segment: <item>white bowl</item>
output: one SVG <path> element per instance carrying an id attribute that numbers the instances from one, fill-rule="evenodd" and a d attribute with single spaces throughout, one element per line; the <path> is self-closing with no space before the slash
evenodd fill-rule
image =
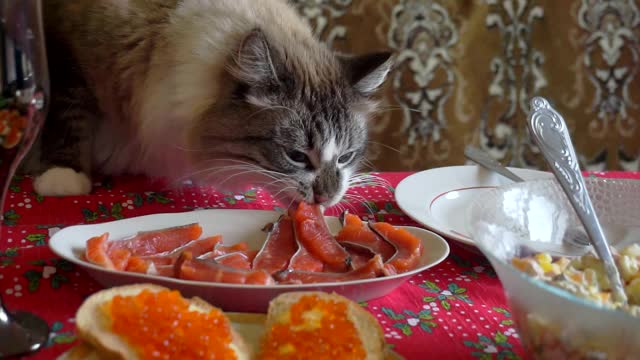
<path id="1" fill-rule="evenodd" d="M 479 196 L 473 204 L 469 220 L 473 236 L 479 248 L 488 258 L 502 282 L 524 346 L 533 359 L 580 359 L 584 358 L 603 359 L 636 359 L 640 357 L 640 319 L 621 311 L 609 310 L 531 277 L 511 266 L 511 258 L 518 256 L 526 256 L 530 250 L 564 252 L 574 256 L 562 244 L 565 231 L 574 228 L 584 229 L 556 179 L 532 181 L 505 186 L 487 192 Z M 640 240 L 640 181 L 585 178 L 595 208 L 610 243 L 617 249 Z"/>
<path id="2" fill-rule="evenodd" d="M 186 296 L 198 296 L 227 311 L 248 312 L 265 312 L 271 299 L 284 292 L 306 290 L 317 290 L 337 293 L 356 301 L 366 301 L 386 295 L 416 274 L 442 262 L 449 255 L 449 246 L 443 238 L 436 234 L 426 230 L 414 227 L 403 227 L 422 240 L 424 251 L 417 268 L 409 272 L 391 276 L 353 281 L 295 285 L 246 285 L 192 281 L 111 270 L 83 261 L 80 257 L 84 252 L 87 239 L 108 231 L 112 239 L 121 239 L 141 231 L 146 231 L 198 222 L 203 228 L 203 236 L 222 234 L 224 244 L 234 244 L 245 241 L 251 249 L 259 249 L 267 236 L 261 229 L 268 223 L 277 220 L 281 213 L 273 211 L 250 210 L 213 209 L 188 212 L 150 215 L 97 224 L 72 226 L 61 230 L 52 237 L 49 243 L 50 248 L 59 256 L 85 269 L 90 276 L 105 287 L 144 282 L 151 282 L 181 291 Z M 330 228 L 335 234 L 341 226 L 336 217 L 325 217 Z"/>

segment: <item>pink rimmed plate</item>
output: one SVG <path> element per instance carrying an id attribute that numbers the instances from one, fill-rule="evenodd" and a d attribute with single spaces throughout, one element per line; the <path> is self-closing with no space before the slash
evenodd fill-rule
<path id="1" fill-rule="evenodd" d="M 400 181 L 395 190 L 395 198 L 399 208 L 413 220 L 429 229 L 455 241 L 468 245 L 475 246 L 473 239 L 468 230 L 468 213 L 475 198 L 487 190 L 513 183 L 513 181 L 482 167 L 473 165 L 465 166 L 450 166 L 430 169 L 413 174 Z M 516 168 L 508 168 L 525 180 L 553 178 L 553 174 L 548 172 Z"/>
<path id="2" fill-rule="evenodd" d="M 366 301 L 384 296 L 402 284 L 414 275 L 442 262 L 449 255 L 449 246 L 443 238 L 430 231 L 414 227 L 404 227 L 409 231 L 421 239 L 424 246 L 424 252 L 418 267 L 413 271 L 392 276 L 364 280 L 315 284 L 291 285 L 245 285 L 189 281 L 143 274 L 130 273 L 106 269 L 82 260 L 80 256 L 84 251 L 87 239 L 108 231 L 111 239 L 121 239 L 141 231 L 147 231 L 197 222 L 203 227 L 203 237 L 221 234 L 226 245 L 245 241 L 254 249 L 259 249 L 266 238 L 266 234 L 262 230 L 265 224 L 275 221 L 281 214 L 275 211 L 253 210 L 211 209 L 180 213 L 158 214 L 137 217 L 97 224 L 71 226 L 58 231 L 50 240 L 49 245 L 54 253 L 86 270 L 89 275 L 104 287 L 110 287 L 128 284 L 150 282 L 178 290 L 186 297 L 198 296 L 225 311 L 248 312 L 266 312 L 270 300 L 283 292 L 314 290 L 337 293 L 356 301 Z M 330 228 L 335 234 L 341 228 L 337 217 L 325 217 Z"/>

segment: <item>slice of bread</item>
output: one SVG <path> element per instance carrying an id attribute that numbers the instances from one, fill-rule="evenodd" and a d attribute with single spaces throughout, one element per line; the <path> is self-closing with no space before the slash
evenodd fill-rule
<path id="1" fill-rule="evenodd" d="M 300 301 L 302 297 L 310 295 L 315 295 L 318 299 L 347 304 L 347 318 L 354 326 L 365 350 L 367 360 L 381 360 L 386 357 L 385 348 L 384 332 L 375 317 L 355 302 L 338 294 L 312 291 L 302 291 L 298 292 L 291 292 L 282 294 L 272 300 L 269 306 L 266 323 L 266 335 L 267 337 L 273 325 L 279 323 L 287 323 L 290 319 L 290 313 L 292 306 Z M 310 314 L 309 318 L 305 317 L 305 321 L 317 323 L 318 319 Z M 317 340 L 315 339 L 308 339 L 311 341 Z M 257 358 L 260 359 L 260 353 Z"/>
<path id="2" fill-rule="evenodd" d="M 110 288 L 98 292 L 87 298 L 77 311 L 76 322 L 78 337 L 85 343 L 85 347 L 93 347 L 101 352 L 100 359 L 116 359 L 135 360 L 139 359 L 135 350 L 120 336 L 112 332 L 110 328 L 110 320 L 102 309 L 103 305 L 117 295 L 126 296 L 135 296 L 145 289 L 154 292 L 171 289 L 151 284 L 138 284 Z M 232 346 L 238 360 L 252 359 L 253 354 L 240 335 L 232 329 Z M 188 299 L 190 303 L 189 310 L 204 312 L 208 312 L 217 308 L 197 297 Z"/>

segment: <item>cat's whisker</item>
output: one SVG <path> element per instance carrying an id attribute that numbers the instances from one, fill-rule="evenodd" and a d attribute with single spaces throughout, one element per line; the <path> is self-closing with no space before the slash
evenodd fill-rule
<path id="1" fill-rule="evenodd" d="M 282 188 L 277 192 L 273 195 L 271 196 L 276 197 L 284 192 L 288 190 L 294 189 L 295 191 L 296 187 L 294 186 L 287 186 Z"/>
<path id="2" fill-rule="evenodd" d="M 383 147 L 396 152 L 400 154 L 403 152 L 400 150 L 389 145 L 381 143 L 376 141 L 370 140 L 366 141 L 370 144 L 371 144 Z"/>
<path id="3" fill-rule="evenodd" d="M 216 159 L 210 161 L 216 161 L 218 162 L 223 161 L 234 162 L 248 166 L 250 166 L 260 170 L 261 172 L 266 173 L 267 173 L 279 176 L 288 176 L 288 174 L 272 170 L 267 169 L 257 164 L 251 163 L 244 161 L 233 159 Z M 226 167 L 230 167 L 228 166 L 223 166 Z"/>
<path id="4" fill-rule="evenodd" d="M 351 180 L 348 182 L 350 188 L 363 187 L 363 186 L 374 187 L 378 187 L 387 188 L 391 187 L 390 183 L 388 181 L 372 179 L 357 179 L 355 180 Z"/>
<path id="5" fill-rule="evenodd" d="M 267 183 L 262 186 L 267 187 L 274 186 L 278 183 L 283 183 L 287 184 L 287 183 L 291 184 L 291 179 L 288 179 L 285 178 L 281 179 L 277 179 L 273 181 Z"/>
<path id="6" fill-rule="evenodd" d="M 212 177 L 216 174 L 227 171 L 245 170 L 249 168 L 245 165 L 234 165 L 236 166 L 218 167 L 212 167 L 199 170 L 191 172 L 189 174 L 179 177 L 175 181 L 179 182 L 183 182 L 188 179 L 204 173 L 208 173 L 208 178 Z"/>
<path id="7" fill-rule="evenodd" d="M 258 173 L 260 172 L 255 169 L 251 169 L 253 170 L 242 171 L 234 174 L 228 177 L 224 180 L 223 181 L 218 183 L 220 186 L 224 184 L 230 180 L 236 177 L 246 174 L 254 173 Z"/>
<path id="8" fill-rule="evenodd" d="M 391 105 L 387 105 L 383 106 L 379 106 L 375 109 L 374 114 L 380 114 L 385 112 L 394 111 L 407 111 L 417 113 L 422 113 L 423 111 L 419 109 L 403 107 Z"/>
<path id="9" fill-rule="evenodd" d="M 375 175 L 367 174 L 359 173 L 361 174 L 356 174 L 352 176 L 348 180 L 350 184 L 365 183 L 363 182 L 379 185 L 391 187 L 391 183 L 386 179 L 379 177 Z"/>
<path id="10" fill-rule="evenodd" d="M 363 158 L 361 162 L 362 163 L 358 165 L 361 166 L 363 166 L 368 168 L 372 171 L 375 171 L 376 169 L 376 167 L 368 160 Z"/>
<path id="11" fill-rule="evenodd" d="M 362 180 L 360 181 L 355 181 L 350 183 L 350 187 L 352 188 L 365 187 L 373 187 L 388 188 L 389 185 L 387 183 L 376 181 Z"/>
<path id="12" fill-rule="evenodd" d="M 362 196 L 358 194 L 348 193 L 349 194 L 345 194 L 345 198 L 350 200 L 354 200 L 354 201 L 359 203 L 365 207 L 366 209 L 367 207 L 368 212 L 375 215 L 375 211 L 369 206 L 367 199 Z"/>
<path id="13" fill-rule="evenodd" d="M 340 212 L 347 210 L 347 207 L 351 208 L 356 214 L 358 211 L 358 210 L 352 203 L 347 200 L 347 198 L 342 199 L 339 203 L 344 210 L 343 210 Z"/>
<path id="14" fill-rule="evenodd" d="M 365 158 L 362 159 L 362 164 L 368 166 L 372 171 L 376 171 L 377 169 L 377 168 L 369 159 Z"/>
<path id="15" fill-rule="evenodd" d="M 282 173 L 265 169 L 257 165 L 242 161 L 238 160 L 234 160 L 229 162 L 235 162 L 241 165 L 222 166 L 205 168 L 201 170 L 192 172 L 186 176 L 181 178 L 181 181 L 183 181 L 187 178 L 195 176 L 204 173 L 209 172 L 207 178 L 209 179 L 213 177 L 214 175 L 228 171 L 232 172 L 242 170 L 247 170 L 243 173 L 255 172 L 275 180 L 277 180 L 287 175 Z M 233 159 L 223 159 L 225 162 Z M 231 176 L 238 175 L 240 174 L 234 174 Z M 218 161 L 224 161 L 222 160 L 218 160 Z"/>
<path id="16" fill-rule="evenodd" d="M 340 214 L 346 211 L 346 206 L 345 208 L 344 203 L 343 201 L 339 201 L 339 202 L 333 205 L 333 206 L 331 207 L 336 209 L 338 214 Z"/>

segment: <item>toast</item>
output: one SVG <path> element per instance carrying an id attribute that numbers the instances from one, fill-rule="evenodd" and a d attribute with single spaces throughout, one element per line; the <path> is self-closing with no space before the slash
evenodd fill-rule
<path id="1" fill-rule="evenodd" d="M 281 358 L 286 359 L 357 359 L 364 355 L 365 360 L 381 360 L 385 358 L 385 344 L 383 330 L 375 318 L 357 303 L 338 294 L 310 291 L 283 293 L 270 302 L 266 323 L 266 330 L 261 349 L 257 356 L 258 360 Z M 327 315 L 333 316 L 332 320 L 323 324 L 323 318 Z M 302 324 L 294 319 L 300 315 Z"/>
<path id="2" fill-rule="evenodd" d="M 224 318 L 233 323 L 232 332 L 232 347 L 238 359 L 304 359 L 308 358 L 321 359 L 362 359 L 371 360 L 400 358 L 387 350 L 382 329 L 374 317 L 357 303 L 340 295 L 311 291 L 301 291 L 282 294 L 271 300 L 267 315 L 255 314 L 225 313 Z M 91 359 L 99 360 L 116 359 L 140 359 L 135 350 L 121 337 L 112 331 L 105 305 L 117 295 L 126 296 L 135 296 L 146 290 L 156 292 L 170 290 L 164 287 L 148 284 L 139 284 L 116 287 L 100 291 L 86 299 L 77 312 L 76 319 L 77 331 L 80 342 L 57 360 L 68 360 Z M 342 325 L 325 333 L 333 343 L 322 342 L 322 328 L 319 333 L 297 331 L 301 329 L 306 330 L 320 325 L 323 314 L 315 309 L 303 316 L 303 324 L 292 321 L 292 309 L 302 301 L 306 301 L 307 310 L 316 307 L 324 302 L 329 302 L 334 309 L 330 312 L 335 318 L 334 324 L 339 324 L 342 320 Z M 297 353 L 289 347 L 289 357 L 278 353 L 275 357 L 264 350 L 278 324 L 283 324 L 286 331 L 293 329 L 296 336 L 280 338 L 284 347 L 293 338 L 305 340 L 301 347 L 313 347 L 313 355 L 305 354 L 303 349 Z M 216 309 L 198 297 L 189 299 L 189 310 L 207 312 Z M 341 348 L 359 348 L 361 357 L 339 351 Z M 324 355 L 319 350 L 327 346 L 334 351 Z M 335 311 L 335 304 L 339 304 L 344 312 Z"/>
<path id="3" fill-rule="evenodd" d="M 100 359 L 113 359 L 136 360 L 140 359 L 137 350 L 128 343 L 125 338 L 113 332 L 108 312 L 103 309 L 116 295 L 127 296 L 135 296 L 146 290 L 156 293 L 171 290 L 161 286 L 149 284 L 136 284 L 111 288 L 100 291 L 87 298 L 77 311 L 76 318 L 76 323 L 78 335 L 83 342 L 80 349 L 86 351 L 85 356 L 92 352 L 91 348 L 99 349 Z M 231 342 L 230 347 L 238 360 L 253 359 L 251 351 L 241 336 L 230 326 L 231 336 Z M 219 310 L 198 297 L 194 297 L 189 300 L 189 311 L 195 311 L 206 313 L 219 311 L 225 321 L 229 322 L 228 318 Z M 214 341 L 218 340 L 218 336 L 210 336 Z"/>

